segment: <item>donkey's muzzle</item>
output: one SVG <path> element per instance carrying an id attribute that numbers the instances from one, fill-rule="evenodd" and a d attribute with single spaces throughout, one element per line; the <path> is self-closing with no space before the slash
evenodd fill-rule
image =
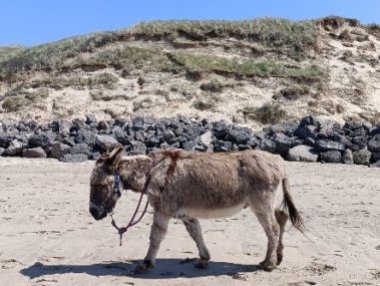
<path id="1" fill-rule="evenodd" d="M 107 215 L 106 211 L 105 210 L 99 211 L 99 209 L 95 207 L 90 207 L 89 210 L 91 214 L 94 218 L 96 220 L 100 220 L 106 217 Z"/>

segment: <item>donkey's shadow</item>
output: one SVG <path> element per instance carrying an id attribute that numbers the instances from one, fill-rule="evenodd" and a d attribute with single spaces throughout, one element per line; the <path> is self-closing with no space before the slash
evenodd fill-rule
<path id="1" fill-rule="evenodd" d="M 143 274 L 135 274 L 134 271 L 136 264 L 142 261 L 125 262 L 107 262 L 85 265 L 70 265 L 66 264 L 58 265 L 45 265 L 38 262 L 20 271 L 22 275 L 27 276 L 31 279 L 48 275 L 74 273 L 83 273 L 94 276 L 124 276 L 143 279 L 171 279 L 180 277 L 187 278 L 214 276 L 230 275 L 231 276 L 246 272 L 254 272 L 259 270 L 259 266 L 255 265 L 246 265 L 223 262 L 210 262 L 207 269 L 198 269 L 194 268 L 193 260 L 188 259 L 184 260 L 174 259 L 156 259 L 156 267 Z"/>

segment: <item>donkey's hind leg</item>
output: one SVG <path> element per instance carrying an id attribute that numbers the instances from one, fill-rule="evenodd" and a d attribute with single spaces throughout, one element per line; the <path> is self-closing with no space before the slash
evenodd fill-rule
<path id="1" fill-rule="evenodd" d="M 202 236 L 201 227 L 198 220 L 197 219 L 185 217 L 186 218 L 182 218 L 182 220 L 188 232 L 195 242 L 197 246 L 199 253 L 200 259 L 195 265 L 196 268 L 200 268 L 204 269 L 208 267 L 208 262 L 210 259 L 210 255 Z"/>
<path id="2" fill-rule="evenodd" d="M 278 260 L 277 256 L 277 252 L 280 236 L 280 226 L 275 216 L 274 199 L 275 192 L 269 190 L 265 190 L 252 197 L 251 202 L 251 207 L 253 211 L 256 215 L 260 223 L 263 227 L 265 232 L 268 239 L 267 251 L 265 259 L 260 264 L 263 270 L 268 271 L 272 271 L 277 265 Z"/>
<path id="3" fill-rule="evenodd" d="M 280 231 L 279 240 L 277 251 L 277 265 L 280 265 L 281 261 L 282 263 L 283 255 L 283 250 L 284 248 L 282 240 L 283 239 L 283 235 L 285 228 L 286 223 L 288 219 L 288 217 L 286 213 L 276 208 L 275 211 L 275 213 L 276 219 L 280 227 Z"/>

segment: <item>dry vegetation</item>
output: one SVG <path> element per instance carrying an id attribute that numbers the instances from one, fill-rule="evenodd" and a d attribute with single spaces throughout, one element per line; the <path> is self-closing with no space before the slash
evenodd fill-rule
<path id="1" fill-rule="evenodd" d="M 308 113 L 350 116 L 353 110 L 358 114 L 373 112 L 367 108 L 371 98 L 377 91 L 377 86 L 368 87 L 368 79 L 380 80 L 377 50 L 379 46 L 379 27 L 375 25 L 363 26 L 355 20 L 332 17 L 315 20 L 295 22 L 283 19 L 264 18 L 246 21 L 156 21 L 139 24 L 131 28 L 112 32 L 103 32 L 70 38 L 55 42 L 28 48 L 16 46 L 0 47 L 0 113 L 9 118 L 29 117 L 50 118 L 55 114 L 68 114 L 72 116 L 82 116 L 86 113 L 96 112 L 101 117 L 107 117 L 110 113 L 125 116 L 150 113 L 155 116 L 169 116 L 182 113 L 195 116 L 232 119 L 238 122 L 253 124 L 266 124 L 287 118 L 287 114 L 297 117 Z M 39 94 L 41 90 L 46 90 L 45 95 L 32 98 L 31 94 Z M 333 110 L 325 102 L 333 102 L 333 106 L 342 106 Z M 71 112 L 53 110 L 57 107 L 66 108 Z"/>

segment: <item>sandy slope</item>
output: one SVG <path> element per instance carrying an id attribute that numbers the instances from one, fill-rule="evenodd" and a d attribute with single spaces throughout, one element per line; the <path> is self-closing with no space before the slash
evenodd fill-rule
<path id="1" fill-rule="evenodd" d="M 308 229 L 307 238 L 291 228 L 285 235 L 285 257 L 282 265 L 270 274 L 257 270 L 254 265 L 261 261 L 264 255 L 266 240 L 261 228 L 250 212 L 246 210 L 232 218 L 203 221 L 204 236 L 212 255 L 213 262 L 208 270 L 193 269 L 192 263 L 180 263 L 183 259 L 196 256 L 196 248 L 180 222 L 173 220 L 170 225 L 168 235 L 162 246 L 156 268 L 147 275 L 133 276 L 134 260 L 142 259 L 147 249 L 151 213 L 125 236 L 123 247 L 118 247 L 118 237 L 111 227 L 109 218 L 96 223 L 88 213 L 88 183 L 92 162 L 72 165 L 50 160 L 29 160 L 0 158 L 0 285 L 205 285 L 380 285 L 380 170 L 355 166 L 288 163 L 294 199 L 304 214 Z M 119 223 L 127 222 L 138 197 L 130 193 L 124 195 L 116 211 L 116 218 Z"/>

